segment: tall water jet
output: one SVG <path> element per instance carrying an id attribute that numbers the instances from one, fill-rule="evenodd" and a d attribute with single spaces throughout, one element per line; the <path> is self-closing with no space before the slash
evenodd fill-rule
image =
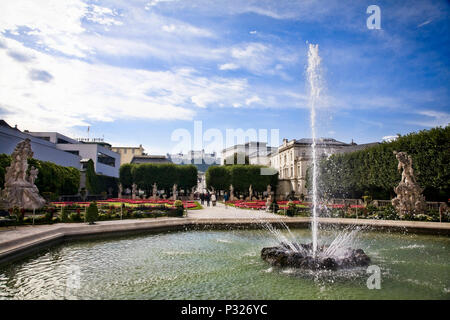
<path id="1" fill-rule="evenodd" d="M 312 192 L 313 196 L 312 217 L 312 246 L 313 256 L 316 256 L 318 244 L 318 217 L 317 206 L 318 202 L 317 195 L 317 166 L 316 143 L 316 108 L 319 101 L 321 91 L 320 74 L 320 66 L 321 60 L 319 54 L 319 49 L 317 44 L 309 44 L 308 58 L 307 77 L 309 89 L 309 97 L 310 117 L 312 140 L 312 176 Z"/>
<path id="2" fill-rule="evenodd" d="M 318 169 L 316 147 L 316 109 L 319 105 L 322 88 L 321 70 L 320 66 L 321 62 L 318 45 L 310 44 L 308 52 L 307 80 L 309 88 L 309 96 L 310 118 L 312 138 L 312 193 L 313 197 L 312 214 L 312 242 L 304 244 L 297 242 L 286 226 L 284 227 L 288 232 L 287 236 L 277 230 L 270 225 L 267 228 L 276 238 L 281 243 L 277 246 L 271 247 L 266 247 L 261 250 L 261 258 L 272 265 L 282 267 L 292 267 L 302 269 L 319 270 L 323 269 L 330 270 L 334 270 L 345 268 L 363 267 L 369 265 L 370 259 L 362 249 L 352 249 L 358 230 L 346 231 L 341 232 L 329 245 L 318 244 L 318 216 L 319 212 L 318 203 L 318 190 L 317 183 Z"/>

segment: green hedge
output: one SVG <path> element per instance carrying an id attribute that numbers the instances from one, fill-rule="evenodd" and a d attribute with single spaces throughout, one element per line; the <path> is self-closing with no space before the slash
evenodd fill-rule
<path id="1" fill-rule="evenodd" d="M 80 182 L 80 173 L 78 169 L 71 167 L 66 167 L 57 165 L 51 162 L 43 161 L 35 159 L 28 159 L 29 168 L 34 165 L 39 171 L 38 176 L 35 183 L 41 194 L 44 193 L 51 193 L 56 196 L 61 195 L 70 195 L 77 194 Z M 6 168 L 11 164 L 11 157 L 6 154 L 0 154 L 0 185 L 4 187 Z"/>
<path id="2" fill-rule="evenodd" d="M 276 188 L 278 181 L 278 174 L 270 175 L 261 175 L 261 168 L 265 168 L 265 166 L 257 165 L 230 165 L 228 166 L 213 166 L 209 167 L 206 173 L 206 183 L 208 188 L 212 187 L 216 190 L 229 190 L 230 184 L 233 185 L 235 192 L 240 193 L 247 193 L 251 184 L 254 192 L 263 192 L 267 190 L 267 185 L 271 185 L 273 189 Z"/>
<path id="3" fill-rule="evenodd" d="M 373 199 L 389 199 L 395 196 L 394 188 L 401 181 L 401 174 L 397 169 L 398 161 L 392 151 L 403 151 L 411 155 L 415 174 L 418 182 L 424 190 L 424 195 L 428 201 L 447 201 L 450 194 L 450 125 L 444 128 L 440 127 L 398 137 L 395 141 L 382 143 L 376 146 L 352 153 L 333 155 L 328 159 L 320 163 L 318 187 L 323 196 L 355 198 L 360 198 L 365 194 L 370 194 Z"/>
<path id="4" fill-rule="evenodd" d="M 170 164 L 125 164 L 121 166 L 119 179 L 124 188 L 131 188 L 132 183 L 136 183 L 139 189 L 146 191 L 147 195 L 151 193 L 153 188 L 153 184 L 156 183 L 158 187 L 158 190 L 164 190 L 168 193 L 170 193 L 174 184 L 177 184 L 179 188 L 189 191 L 193 187 L 197 185 L 197 169 L 195 165 L 178 165 L 168 163 Z"/>

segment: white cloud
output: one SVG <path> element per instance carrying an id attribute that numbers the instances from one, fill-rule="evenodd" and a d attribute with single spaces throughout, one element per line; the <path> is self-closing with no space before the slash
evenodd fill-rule
<path id="1" fill-rule="evenodd" d="M 390 142 L 395 140 L 399 137 L 396 135 L 387 135 L 389 136 L 384 136 L 382 139 L 383 141 Z"/>
<path id="2" fill-rule="evenodd" d="M 239 66 L 233 63 L 228 63 L 220 65 L 219 64 L 219 69 L 222 70 L 232 70 L 239 69 Z"/>
<path id="3" fill-rule="evenodd" d="M 0 73 L 0 105 L 4 119 L 12 123 L 17 123 L 30 130 L 55 130 L 66 132 L 75 126 L 86 126 L 91 121 L 114 121 L 118 119 L 159 119 L 170 120 L 174 119 L 189 120 L 194 117 L 196 107 L 207 107 L 222 104 L 230 106 L 236 103 L 242 104 L 248 96 L 248 82 L 244 79 L 227 79 L 215 77 L 201 77 L 195 70 L 187 68 L 164 71 L 153 71 L 115 67 L 102 64 L 93 64 L 82 61 L 60 57 L 54 57 L 25 47 L 15 40 L 0 38 L 3 45 L 0 49 L 0 69 L 8 71 Z M 12 51 L 21 53 L 25 59 L 13 57 L 8 53 Z"/>
<path id="4" fill-rule="evenodd" d="M 252 96 L 251 98 L 246 99 L 245 104 L 248 105 L 252 105 L 250 104 L 261 102 L 261 100 L 258 96 L 254 95 L 256 96 Z"/>
<path id="5" fill-rule="evenodd" d="M 431 128 L 433 127 L 442 126 L 444 127 L 450 124 L 450 113 L 438 111 L 430 110 L 422 110 L 414 112 L 419 115 L 424 116 L 423 120 L 409 122 L 409 123 Z"/>

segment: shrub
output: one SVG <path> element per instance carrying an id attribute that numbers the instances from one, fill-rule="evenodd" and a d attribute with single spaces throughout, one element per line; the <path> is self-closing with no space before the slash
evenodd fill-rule
<path id="1" fill-rule="evenodd" d="M 181 200 L 177 200 L 174 202 L 174 206 L 178 208 L 180 207 L 183 208 L 183 204 Z"/>
<path id="2" fill-rule="evenodd" d="M 90 224 L 94 224 L 98 219 L 99 212 L 98 211 L 97 203 L 95 201 L 91 203 L 90 203 L 89 207 L 88 207 L 86 212 L 85 221 L 89 223 Z"/>
<path id="3" fill-rule="evenodd" d="M 269 211 L 272 212 L 278 212 L 279 208 L 279 206 L 276 201 L 277 200 L 273 200 L 271 204 L 269 206 Z"/>
<path id="4" fill-rule="evenodd" d="M 61 214 L 60 218 L 61 222 L 69 222 L 68 208 L 66 207 L 62 207 Z"/>
<path id="5" fill-rule="evenodd" d="M 288 208 L 286 212 L 286 215 L 291 217 L 295 215 L 297 212 L 297 208 L 295 204 L 291 201 L 287 202 Z"/>
<path id="6" fill-rule="evenodd" d="M 81 215 L 79 210 L 75 211 L 77 212 L 72 212 L 69 216 L 69 220 L 72 222 L 81 222 L 82 220 Z"/>

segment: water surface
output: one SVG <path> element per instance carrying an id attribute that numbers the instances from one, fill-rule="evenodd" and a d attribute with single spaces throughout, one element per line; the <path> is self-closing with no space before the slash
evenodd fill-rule
<path id="1" fill-rule="evenodd" d="M 360 233 L 357 246 L 365 250 L 372 259 L 372 263 L 381 267 L 381 290 L 368 290 L 366 283 L 368 276 L 365 269 L 343 270 L 336 272 L 299 272 L 295 270 L 273 268 L 260 259 L 260 250 L 265 246 L 277 245 L 277 241 L 265 230 L 236 230 L 232 231 L 187 231 L 118 238 L 110 240 L 80 241 L 54 247 L 16 263 L 0 266 L 0 299 L 15 299 L 450 299 L 450 238 L 446 237 L 365 232 Z M 306 228 L 291 231 L 301 241 L 310 243 L 311 233 Z M 333 233 L 322 231 L 320 236 L 331 239 Z"/>

